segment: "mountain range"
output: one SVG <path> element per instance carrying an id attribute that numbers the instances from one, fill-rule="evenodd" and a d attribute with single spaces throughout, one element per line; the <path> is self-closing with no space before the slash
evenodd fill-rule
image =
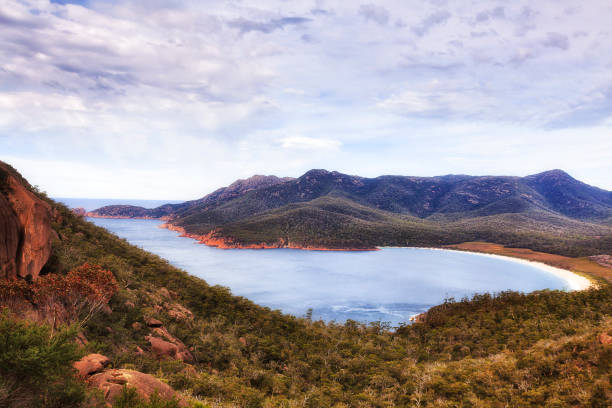
<path id="1" fill-rule="evenodd" d="M 568 255 L 585 255 L 609 252 L 612 247 L 612 192 L 582 183 L 561 170 L 553 170 L 524 177 L 449 175 L 434 177 L 388 176 L 368 178 L 321 170 L 311 170 L 298 178 L 280 178 L 273 176 L 254 176 L 219 189 L 199 199 L 179 204 L 167 204 L 153 209 L 124 205 L 105 206 L 89 213 L 93 217 L 153 218 L 168 220 L 168 226 L 211 245 L 226 247 L 280 247 L 342 249 L 367 249 L 388 245 L 411 246 L 436 246 L 478 240 Z"/>

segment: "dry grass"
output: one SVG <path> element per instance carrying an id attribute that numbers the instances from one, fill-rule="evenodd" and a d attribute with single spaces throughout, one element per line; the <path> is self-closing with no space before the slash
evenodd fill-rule
<path id="1" fill-rule="evenodd" d="M 605 267 L 585 257 L 575 258 L 535 251 L 523 248 L 509 248 L 502 245 L 484 242 L 467 242 L 459 244 L 445 246 L 448 248 L 514 257 L 543 263 L 589 276 L 602 279 L 612 283 L 612 268 Z"/>

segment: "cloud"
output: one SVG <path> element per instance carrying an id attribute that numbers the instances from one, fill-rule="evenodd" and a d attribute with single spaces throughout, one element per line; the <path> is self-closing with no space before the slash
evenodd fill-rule
<path id="1" fill-rule="evenodd" d="M 476 22 L 483 23 L 481 22 L 486 22 L 493 19 L 501 19 L 505 18 L 505 11 L 504 7 L 499 6 L 492 9 L 479 12 L 476 16 Z"/>
<path id="2" fill-rule="evenodd" d="M 367 20 L 372 21 L 380 25 L 386 25 L 389 20 L 389 12 L 384 7 L 371 4 L 365 4 L 360 6 L 359 11 L 359 15 L 360 15 Z"/>
<path id="3" fill-rule="evenodd" d="M 401 114 L 416 117 L 438 118 L 471 117 L 483 117 L 497 105 L 495 99 L 477 89 L 462 88 L 459 84 L 446 84 L 436 81 L 429 84 L 418 86 L 413 86 L 409 89 L 394 94 L 377 104 L 379 108 Z"/>
<path id="4" fill-rule="evenodd" d="M 336 168 L 358 174 L 375 175 L 392 171 L 405 174 L 454 172 L 444 163 L 454 163 L 465 172 L 490 172 L 482 159 L 480 168 L 468 165 L 469 149 L 451 138 L 470 140 L 469 132 L 454 133 L 467 123 L 483 132 L 475 144 L 488 152 L 487 167 L 510 169 L 501 152 L 518 144 L 533 151 L 533 160 L 554 164 L 546 132 L 572 132 L 590 142 L 572 164 L 586 168 L 594 166 L 588 159 L 610 144 L 612 77 L 607 56 L 612 54 L 611 30 L 612 10 L 602 2 L 587 2 L 568 11 L 570 0 L 557 4 L 482 0 L 476 9 L 451 1 L 346 3 L 338 0 L 289 2 L 284 0 L 254 1 L 89 1 L 3 0 L 0 4 L 0 147 L 3 157 L 21 158 L 23 167 L 56 160 L 66 163 L 45 182 L 45 169 L 38 166 L 36 183 L 60 189 L 62 178 L 70 178 L 70 190 L 88 182 L 87 168 L 95 175 L 87 194 L 121 196 L 126 191 L 142 197 L 150 196 L 155 185 L 138 181 L 138 177 L 157 177 L 169 185 L 167 197 L 196 198 L 204 191 L 256 173 L 295 175 L 312 167 Z M 206 180 L 176 182 L 186 174 L 206 174 Z M 609 174 L 612 169 L 601 160 L 592 174 Z M 558 149 L 577 150 L 569 135 Z M 121 179 L 127 173 L 130 178 L 114 191 L 112 181 Z"/>
<path id="5" fill-rule="evenodd" d="M 412 31 L 419 36 L 423 36 L 430 30 L 435 26 L 445 23 L 451 16 L 450 12 L 446 11 L 438 11 L 432 14 L 431 14 L 424 19 L 417 25 L 412 28 Z"/>
<path id="6" fill-rule="evenodd" d="M 280 139 L 280 142 L 283 148 L 290 149 L 323 150 L 334 150 L 339 148 L 342 144 L 342 143 L 336 140 L 315 138 L 300 136 L 291 136 Z"/>
<path id="7" fill-rule="evenodd" d="M 569 40 L 567 35 L 561 34 L 554 32 L 548 32 L 546 38 L 543 42 L 543 45 L 546 47 L 558 48 L 562 50 L 567 50 L 569 47 Z"/>
<path id="8" fill-rule="evenodd" d="M 270 33 L 276 30 L 283 29 L 287 26 L 292 26 L 301 25 L 310 21 L 312 19 L 301 17 L 283 17 L 283 18 L 268 20 L 270 21 L 261 22 L 243 19 L 240 19 L 232 21 L 228 24 L 232 27 L 238 28 L 241 32 L 245 33 L 253 31 L 258 31 L 264 33 Z"/>

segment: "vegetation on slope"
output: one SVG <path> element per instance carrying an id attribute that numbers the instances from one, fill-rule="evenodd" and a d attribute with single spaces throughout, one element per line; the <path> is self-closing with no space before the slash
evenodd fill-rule
<path id="1" fill-rule="evenodd" d="M 612 390 L 609 377 L 611 348 L 597 341 L 599 335 L 610 330 L 612 291 L 609 287 L 578 293 L 547 291 L 526 295 L 506 293 L 497 297 L 481 296 L 472 300 L 450 301 L 432 310 L 425 321 L 391 332 L 383 323 L 363 325 L 350 321 L 345 324 L 325 324 L 292 317 L 257 306 L 245 299 L 233 296 L 224 288 L 211 286 L 171 266 L 163 260 L 134 247 L 93 225 L 75 217 L 65 208 L 58 206 L 62 212 L 62 223 L 56 226 L 61 238 L 56 245 L 52 261 L 58 274 L 86 262 L 96 263 L 114 272 L 121 288 L 111 301 L 113 312 L 88 323 L 85 334 L 89 340 L 88 350 L 109 355 L 117 367 L 130 368 L 163 376 L 171 385 L 187 394 L 211 404 L 248 407 L 271 406 L 465 406 L 602 405 Z M 195 357 L 194 371 L 181 361 L 159 361 L 150 352 L 140 356 L 134 351 L 137 346 L 148 349 L 143 330 L 135 330 L 132 325 L 153 314 L 192 350 Z M 162 286 L 172 294 L 172 300 L 190 309 L 195 316 L 192 320 L 176 320 L 159 307 Z"/>
<path id="2" fill-rule="evenodd" d="M 351 321 L 341 324 L 326 324 L 289 316 L 256 305 L 245 299 L 234 296 L 225 288 L 210 285 L 76 216 L 63 206 L 53 203 L 58 215 L 54 226 L 59 238 L 54 244 L 52 256 L 45 269 L 47 276 L 65 276 L 86 262 L 112 272 L 118 284 L 118 290 L 110 300 L 111 313 L 97 314 L 86 322 L 82 330 L 88 341 L 81 353 L 99 352 L 111 358 L 115 368 L 135 369 L 162 378 L 189 399 L 211 406 L 266 407 L 423 407 L 585 406 L 604 407 L 612 397 L 611 370 L 612 344 L 612 288 L 606 285 L 583 292 L 542 291 L 526 295 L 510 292 L 497 295 L 478 295 L 474 299 L 450 300 L 428 312 L 423 321 L 392 330 L 384 323 L 361 324 Z M 159 319 L 165 328 L 189 347 L 194 358 L 192 365 L 179 360 L 157 358 L 146 339 L 148 329 L 143 324 L 150 316 Z M 62 354 L 66 365 L 48 365 L 49 378 L 70 378 L 65 371 L 77 356 L 72 349 Z M 348 214 L 357 216 L 365 222 L 385 220 L 353 204 Z M 27 341 L 25 345 L 0 349 L 0 369 L 10 369 L 3 350 L 30 350 L 38 344 Z M 37 381 L 36 372 L 24 372 L 22 381 Z M 173 312 L 177 304 L 190 310 L 182 316 Z M 83 402 L 77 391 L 70 393 L 76 404 Z M 54 337 L 48 331 L 39 341 L 43 343 Z M 4 336 L 11 337 L 15 326 L 8 326 Z M 125 395 L 121 401 L 124 407 L 134 396 Z M 40 386 L 40 398 L 49 394 Z M 53 386 L 56 382 L 49 380 L 44 386 Z M 9 325 L 21 324 L 9 318 Z M 336 204 L 320 203 L 328 208 Z"/>
<path id="3" fill-rule="evenodd" d="M 99 216 L 120 216 L 135 217 L 164 215 L 173 224 L 196 236 L 209 235 L 211 242 L 231 242 L 233 246 L 245 246 L 262 244 L 298 247 L 367 248 L 386 245 L 409 246 L 437 246 L 479 240 L 572 256 L 590 255 L 612 251 L 612 193 L 581 183 L 558 169 L 526 177 L 482 176 L 453 176 L 429 177 L 383 176 L 371 179 L 320 170 L 311 170 L 298 179 L 248 184 L 248 188 L 227 187 L 200 199 L 172 207 L 164 206 L 150 210 L 126 206 L 109 206 L 93 212 Z"/>

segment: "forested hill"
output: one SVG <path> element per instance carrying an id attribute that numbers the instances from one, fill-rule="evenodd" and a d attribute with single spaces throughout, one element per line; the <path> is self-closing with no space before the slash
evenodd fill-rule
<path id="1" fill-rule="evenodd" d="M 456 301 L 451 299 L 431 309 L 415 323 L 392 330 L 381 321 L 367 325 L 352 321 L 328 324 L 285 315 L 232 295 L 225 287 L 213 286 L 170 265 L 167 261 L 136 247 L 81 218 L 28 184 L 16 171 L 0 162 L 0 313 L 0 407 L 85 408 L 111 406 L 115 408 L 344 407 L 560 407 L 573 406 L 608 407 L 612 394 L 610 374 L 612 367 L 612 289 L 603 279 L 597 288 L 575 292 L 545 290 L 529 294 L 507 292 Z M 585 258 L 579 264 L 603 272 L 597 276 L 609 276 L 609 269 Z"/>
<path id="2" fill-rule="evenodd" d="M 297 179 L 264 179 L 266 183 L 250 182 L 249 188 L 233 189 L 232 195 L 221 189 L 201 199 L 170 207 L 147 210 L 126 206 L 108 206 L 89 213 L 94 216 L 152 217 L 170 219 L 171 224 L 212 243 L 236 247 L 251 245 L 303 247 L 362 248 L 384 245 L 442 245 L 466 241 L 481 240 L 571 255 L 592 254 L 612 251 L 612 193 L 580 182 L 561 170 L 553 170 L 525 177 L 449 175 L 434 177 L 387 176 L 367 178 L 322 170 L 312 170 Z"/>

